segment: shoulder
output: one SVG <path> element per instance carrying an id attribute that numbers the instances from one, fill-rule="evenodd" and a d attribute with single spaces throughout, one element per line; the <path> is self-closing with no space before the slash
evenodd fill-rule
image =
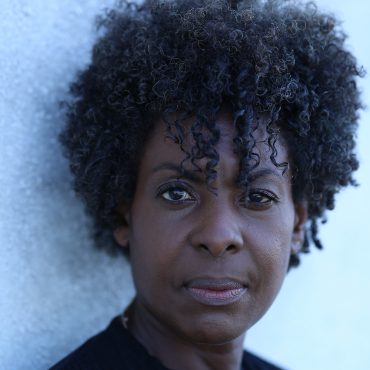
<path id="1" fill-rule="evenodd" d="M 81 346 L 74 351 L 51 368 L 50 370 L 98 370 L 103 369 L 101 361 L 102 356 L 100 347 L 99 343 L 102 342 L 102 332 L 96 336 L 90 339 Z"/>
<path id="2" fill-rule="evenodd" d="M 114 318 L 107 329 L 98 334 L 87 341 L 81 346 L 65 358 L 48 370 L 104 370 L 131 369 L 132 365 L 144 357 L 142 352 L 144 349 L 140 347 L 133 338 L 123 327 L 119 322 L 119 318 Z"/>
<path id="3" fill-rule="evenodd" d="M 242 365 L 242 369 L 245 370 L 282 370 L 282 369 L 258 357 L 247 351 L 244 351 Z"/>

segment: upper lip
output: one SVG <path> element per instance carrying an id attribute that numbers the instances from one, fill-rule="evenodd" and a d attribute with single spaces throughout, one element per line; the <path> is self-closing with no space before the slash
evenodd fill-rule
<path id="1" fill-rule="evenodd" d="M 206 277 L 199 277 L 189 280 L 185 285 L 185 287 L 197 289 L 213 290 L 218 291 L 226 290 L 230 290 L 246 288 L 248 286 L 236 279 L 226 278 L 218 279 Z"/>

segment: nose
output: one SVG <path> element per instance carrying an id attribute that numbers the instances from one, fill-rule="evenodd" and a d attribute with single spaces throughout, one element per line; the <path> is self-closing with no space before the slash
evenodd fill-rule
<path id="1" fill-rule="evenodd" d="M 221 204 L 216 205 L 219 199 L 217 199 L 213 204 L 208 211 L 203 213 L 200 220 L 197 220 L 197 227 L 193 230 L 191 238 L 191 245 L 196 249 L 202 251 L 207 251 L 215 257 L 219 257 L 227 253 L 234 254 L 239 252 L 243 246 L 243 239 L 235 217 L 230 209 L 225 204 Z"/>

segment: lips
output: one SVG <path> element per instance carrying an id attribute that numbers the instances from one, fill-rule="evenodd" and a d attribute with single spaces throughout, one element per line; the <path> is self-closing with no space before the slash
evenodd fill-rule
<path id="1" fill-rule="evenodd" d="M 239 299 L 247 289 L 247 286 L 236 280 L 226 278 L 224 279 L 196 278 L 189 281 L 185 286 L 185 288 L 192 298 L 206 305 L 224 305 L 232 303 Z"/>

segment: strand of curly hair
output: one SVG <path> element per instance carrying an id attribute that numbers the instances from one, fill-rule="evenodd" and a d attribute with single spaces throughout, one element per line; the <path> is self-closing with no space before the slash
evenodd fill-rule
<path id="1" fill-rule="evenodd" d="M 195 162 L 202 157 L 209 159 L 205 168 L 206 181 L 210 191 L 217 193 L 211 182 L 216 178 L 219 156 L 215 148 L 220 138 L 220 132 L 215 122 L 217 112 L 226 109 L 233 114 L 236 150 L 240 158 L 238 185 L 245 186 L 251 181 L 251 172 L 260 164 L 259 154 L 253 150 L 257 142 L 254 133 L 258 127 L 265 127 L 272 162 L 287 171 L 289 166 L 295 170 L 292 189 L 295 204 L 307 201 L 310 226 L 301 252 L 308 252 L 310 239 L 318 248 L 322 248 L 318 235 L 318 221 L 324 217 L 324 211 L 334 209 L 334 196 L 341 188 L 355 184 L 352 174 L 359 167 L 354 152 L 358 110 L 362 107 L 356 82 L 357 76 L 363 76 L 363 71 L 358 68 L 354 57 L 344 46 L 346 37 L 337 21 L 333 17 L 318 11 L 314 3 L 302 4 L 295 1 L 271 0 L 264 2 L 246 0 L 241 2 L 224 0 L 166 1 L 147 0 L 140 5 L 123 2 L 113 11 L 100 18 L 98 22 L 104 33 L 94 47 L 91 63 L 71 86 L 72 97 L 67 106 L 67 124 L 60 137 L 75 176 L 74 189 L 84 199 L 88 211 L 94 218 L 97 244 L 112 251 L 120 249 L 111 234 L 116 226 L 113 215 L 118 199 L 131 200 L 134 194 L 141 151 L 157 119 L 161 116 L 166 124 L 164 136 L 177 142 L 184 153 L 184 162 L 190 160 L 196 170 L 201 171 Z M 289 147 L 290 163 L 277 163 L 275 143 L 280 133 Z M 183 146 L 187 138 L 182 125 L 192 116 L 196 116 L 190 131 L 195 143 L 190 153 Z M 299 265 L 299 255 L 293 255 L 290 261 L 290 267 Z M 170 120 L 173 112 L 182 112 L 175 121 Z M 262 126 L 261 119 L 268 123 Z"/>

